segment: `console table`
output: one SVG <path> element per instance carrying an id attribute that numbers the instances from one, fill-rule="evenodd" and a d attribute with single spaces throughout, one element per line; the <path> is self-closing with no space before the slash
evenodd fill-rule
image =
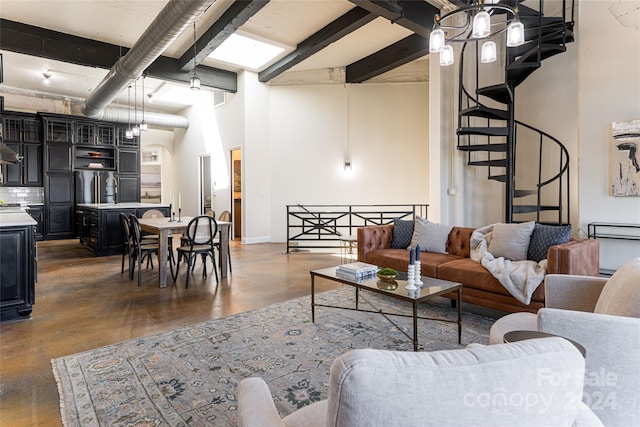
<path id="1" fill-rule="evenodd" d="M 593 239 L 611 239 L 633 241 L 640 241 L 640 224 L 616 223 L 596 222 L 588 223 L 588 238 Z M 601 269 L 600 274 L 609 275 L 613 274 L 612 270 Z"/>

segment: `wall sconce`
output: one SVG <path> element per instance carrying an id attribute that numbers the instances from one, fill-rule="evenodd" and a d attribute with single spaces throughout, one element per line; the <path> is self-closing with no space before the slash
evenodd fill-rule
<path id="1" fill-rule="evenodd" d="M 344 170 L 347 171 L 351 171 L 352 169 L 352 165 L 350 160 L 345 160 L 344 163 Z"/>

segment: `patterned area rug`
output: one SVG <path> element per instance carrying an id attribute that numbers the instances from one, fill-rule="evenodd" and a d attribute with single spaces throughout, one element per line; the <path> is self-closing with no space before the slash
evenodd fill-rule
<path id="1" fill-rule="evenodd" d="M 303 406 L 326 398 L 328 390 L 329 368 L 338 355 L 355 348 L 371 348 L 410 351 L 412 347 L 411 341 L 380 314 L 316 307 L 316 323 L 311 323 L 310 298 L 304 297 L 261 309 L 205 322 L 158 334 L 52 360 L 53 372 L 58 385 L 63 423 L 67 426 L 201 426 L 205 425 L 236 426 L 236 387 L 241 378 L 260 376 L 268 383 L 280 414 L 284 416 Z M 419 319 L 421 351 L 461 348 L 472 342 L 488 343 L 488 331 L 494 320 L 476 315 L 463 313 L 462 345 L 457 344 L 457 324 Z M 345 287 L 316 295 L 317 303 L 353 306 L 354 289 Z M 388 300 L 382 296 L 367 293 L 366 299 L 378 308 L 390 311 L 410 313 L 410 305 Z M 423 316 L 456 319 L 456 310 L 433 304 L 422 304 L 420 311 Z M 393 319 L 411 335 L 411 319 L 397 317 Z"/>

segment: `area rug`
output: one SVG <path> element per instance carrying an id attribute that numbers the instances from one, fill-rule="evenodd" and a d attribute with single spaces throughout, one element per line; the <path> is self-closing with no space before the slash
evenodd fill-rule
<path id="1" fill-rule="evenodd" d="M 303 297 L 261 309 L 201 323 L 158 334 L 52 360 L 53 372 L 58 386 L 63 424 L 67 426 L 236 426 L 238 382 L 244 378 L 258 375 L 268 383 L 279 413 L 284 416 L 304 406 L 327 397 L 330 365 L 337 356 L 351 349 L 368 348 L 411 351 L 412 342 L 380 314 L 316 307 L 316 323 L 311 322 L 310 297 Z M 488 343 L 488 334 L 492 319 L 464 312 L 462 345 L 457 343 L 457 323 L 419 320 L 420 351 L 462 348 L 472 342 Z M 354 288 L 344 287 L 315 295 L 318 303 L 353 306 Z M 410 313 L 410 305 L 392 301 L 375 294 L 366 294 L 370 303 L 383 310 Z M 456 310 L 445 305 L 421 304 L 420 315 L 456 319 Z M 411 319 L 397 317 L 393 320 L 411 335 Z"/>

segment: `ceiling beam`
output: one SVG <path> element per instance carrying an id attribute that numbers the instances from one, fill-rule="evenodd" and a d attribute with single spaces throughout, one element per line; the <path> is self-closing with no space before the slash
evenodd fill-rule
<path id="1" fill-rule="evenodd" d="M 74 64 L 91 67 L 109 69 L 123 56 L 128 52 L 128 48 L 84 38 L 0 18 L 0 49 L 27 55 L 51 59 Z M 149 67 L 147 76 L 159 79 L 189 84 L 191 75 L 182 71 L 178 60 L 169 57 L 161 56 Z M 210 87 L 232 92 L 237 92 L 237 74 L 232 72 L 211 67 L 199 66 L 198 71 L 202 86 Z"/>
<path id="2" fill-rule="evenodd" d="M 393 44 L 346 67 L 346 83 L 360 83 L 405 64 L 424 56 L 429 53 L 429 44 L 428 39 L 416 34 L 413 34 Z"/>
<path id="3" fill-rule="evenodd" d="M 231 35 L 269 2 L 269 0 L 236 0 L 213 24 L 196 42 L 195 63 L 199 65 L 204 60 Z M 184 72 L 189 72 L 193 70 L 194 66 L 194 47 L 192 44 L 179 59 L 180 69 Z"/>
<path id="4" fill-rule="evenodd" d="M 435 15 L 440 13 L 438 9 L 425 1 L 413 0 L 404 1 L 392 0 L 348 0 L 360 7 L 387 19 L 392 22 L 400 25 L 423 37 L 429 37 L 434 23 L 434 19 Z"/>
<path id="5" fill-rule="evenodd" d="M 355 7 L 337 19 L 327 25 L 297 45 L 297 49 L 259 73 L 259 81 L 264 83 L 272 79 L 338 40 L 375 19 L 378 16 L 360 7 Z"/>

